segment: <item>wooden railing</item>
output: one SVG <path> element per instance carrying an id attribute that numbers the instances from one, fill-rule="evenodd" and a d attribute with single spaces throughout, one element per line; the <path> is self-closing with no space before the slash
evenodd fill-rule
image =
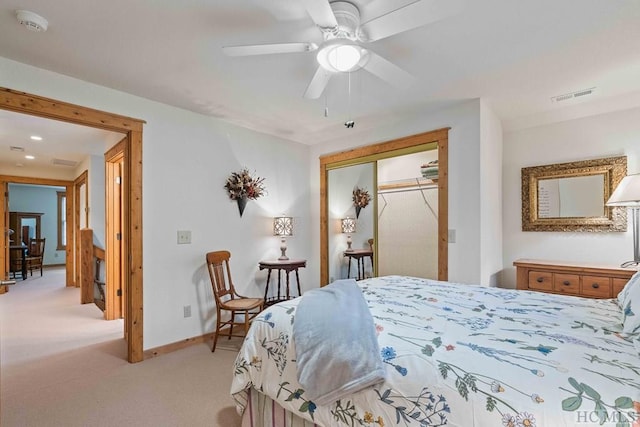
<path id="1" fill-rule="evenodd" d="M 105 310 L 105 284 L 101 279 L 101 273 L 105 258 L 105 253 L 104 249 L 98 247 L 93 244 L 93 233 L 92 229 L 82 229 L 80 232 L 80 263 L 79 267 L 80 271 L 81 304 L 94 303 L 103 311 Z"/>

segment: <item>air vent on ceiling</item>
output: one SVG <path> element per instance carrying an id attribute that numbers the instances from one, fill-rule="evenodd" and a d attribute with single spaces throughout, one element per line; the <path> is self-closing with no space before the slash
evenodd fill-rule
<path id="1" fill-rule="evenodd" d="M 77 163 L 76 161 L 60 159 L 54 159 L 56 158 L 52 159 L 52 164 L 61 166 L 74 167 L 78 164 Z"/>
<path id="2" fill-rule="evenodd" d="M 565 101 L 590 95 L 594 94 L 596 87 L 585 89 L 557 96 L 551 97 L 551 101 L 555 103 Z"/>
<path id="3" fill-rule="evenodd" d="M 24 152 L 24 148 L 23 147 L 15 146 L 10 146 L 10 150 L 13 151 L 20 152 Z"/>

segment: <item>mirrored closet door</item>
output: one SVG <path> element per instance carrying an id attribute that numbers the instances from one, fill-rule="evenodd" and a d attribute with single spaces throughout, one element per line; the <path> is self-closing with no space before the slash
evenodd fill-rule
<path id="1" fill-rule="evenodd" d="M 448 128 L 388 142 L 321 157 L 321 286 L 338 279 L 349 278 L 363 279 L 376 276 L 396 274 L 447 280 L 448 181 L 447 142 Z"/>

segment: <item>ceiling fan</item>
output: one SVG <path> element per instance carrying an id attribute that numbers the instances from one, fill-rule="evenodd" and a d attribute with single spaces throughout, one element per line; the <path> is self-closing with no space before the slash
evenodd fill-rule
<path id="1" fill-rule="evenodd" d="M 351 1 L 301 0 L 311 18 L 320 30 L 323 38 L 320 44 L 312 42 L 302 42 L 231 46 L 223 47 L 223 52 L 230 56 L 246 56 L 267 54 L 317 52 L 316 58 L 319 65 L 304 94 L 304 98 L 315 99 L 320 97 L 333 74 L 356 71 L 362 69 L 397 87 L 406 88 L 412 83 L 414 77 L 399 67 L 363 46 L 363 44 L 378 40 L 434 22 L 456 13 L 461 9 L 463 0 L 417 0 L 395 10 L 372 19 L 364 23 L 360 22 L 361 13 L 357 5 Z"/>

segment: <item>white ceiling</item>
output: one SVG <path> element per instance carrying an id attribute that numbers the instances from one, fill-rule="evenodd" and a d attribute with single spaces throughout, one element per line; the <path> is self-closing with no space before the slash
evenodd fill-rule
<path id="1" fill-rule="evenodd" d="M 61 122 L 8 111 L 0 109 L 0 165 L 18 166 L 27 169 L 61 168 L 74 170 L 76 166 L 55 165 L 51 162 L 55 159 L 78 164 L 89 155 L 102 155 L 112 146 L 124 137 L 121 134 L 104 130 Z M 41 141 L 32 140 L 31 136 L 41 136 Z M 34 159 L 25 159 L 26 155 L 34 156 Z M 22 147 L 22 152 L 16 149 Z"/>
<path id="2" fill-rule="evenodd" d="M 396 89 L 363 70 L 352 73 L 352 95 L 349 103 L 346 75 L 334 76 L 321 99 L 309 100 L 302 96 L 317 67 L 314 53 L 283 54 L 248 57 L 226 57 L 222 52 L 222 46 L 305 41 L 320 43 L 321 34 L 299 0 L 83 0 L 1 0 L 0 5 L 0 56 L 225 120 L 260 131 L 309 144 L 370 130 L 412 110 L 435 108 L 462 100 L 481 97 L 487 100 L 504 123 L 523 123 L 525 117 L 562 117 L 561 109 L 583 102 L 614 109 L 618 99 L 633 97 L 633 105 L 640 105 L 640 0 L 467 0 L 461 13 L 419 28 L 370 43 L 365 46 L 413 75 L 417 81 L 407 90 Z M 366 21 L 405 5 L 415 0 L 354 0 Z M 50 28 L 44 33 L 30 32 L 16 23 L 15 9 L 28 9 L 47 18 Z M 549 97 L 596 86 L 595 95 L 554 105 Z M 346 129 L 342 124 L 351 117 L 357 122 L 353 129 Z"/>

